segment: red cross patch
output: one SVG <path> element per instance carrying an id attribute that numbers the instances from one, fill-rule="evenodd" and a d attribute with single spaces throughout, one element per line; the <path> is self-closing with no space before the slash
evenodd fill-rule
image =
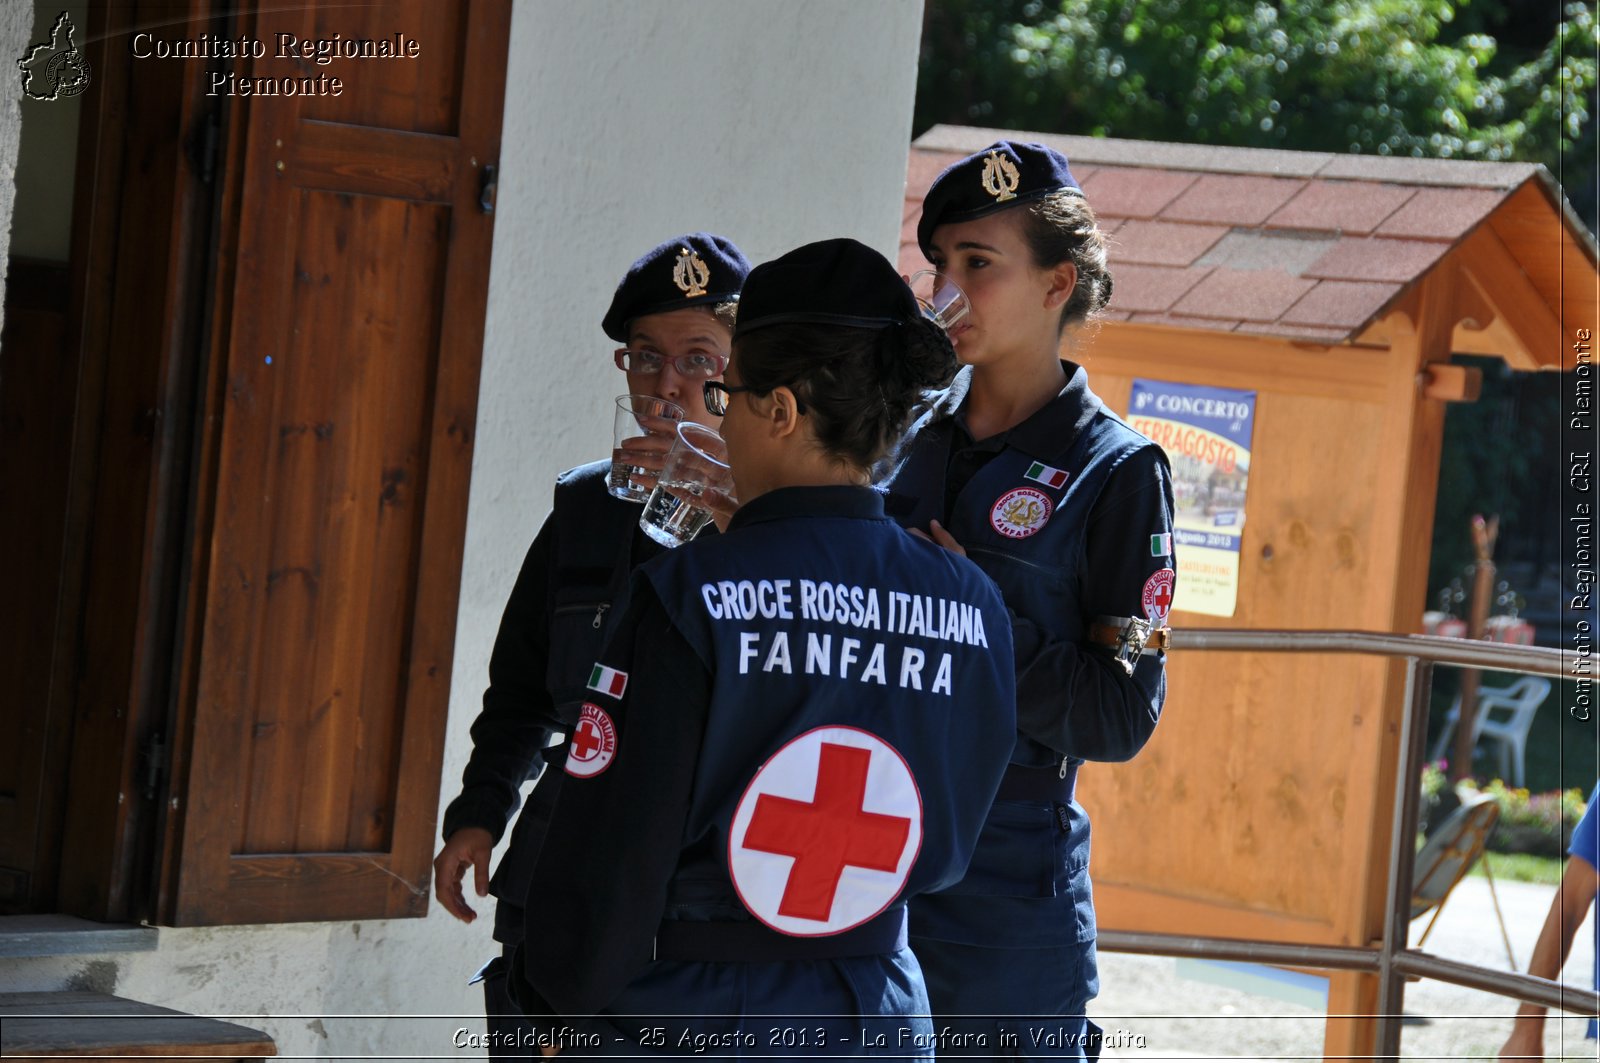
<path id="1" fill-rule="evenodd" d="M 813 729 L 790 740 L 757 771 L 736 808 L 729 840 L 729 872 L 741 900 L 759 922 L 792 936 L 827 936 L 859 926 L 885 910 L 901 893 L 922 842 L 922 806 L 915 780 L 904 758 L 882 738 L 854 727 L 832 726 Z"/>
<path id="2" fill-rule="evenodd" d="M 1175 583 L 1175 571 L 1170 568 L 1163 568 L 1153 573 L 1144 584 L 1142 595 L 1142 606 L 1147 617 L 1154 623 L 1158 625 L 1164 622 L 1171 608 Z"/>
<path id="3" fill-rule="evenodd" d="M 569 740 L 569 752 L 565 765 L 566 772 L 576 777 L 585 778 L 596 776 L 605 770 L 614 758 L 617 744 L 616 731 L 610 716 L 596 704 L 586 702 L 582 706 L 579 720 Z"/>

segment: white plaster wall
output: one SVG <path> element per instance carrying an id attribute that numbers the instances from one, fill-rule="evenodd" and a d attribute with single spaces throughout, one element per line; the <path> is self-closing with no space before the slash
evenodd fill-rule
<path id="1" fill-rule="evenodd" d="M 22 130 L 21 100 L 23 93 L 14 60 L 24 55 L 29 45 L 34 19 L 32 5 L 20 3 L 0 4 L 0 64 L 10 57 L 10 75 L 0 77 L 0 294 L 3 294 L 3 281 L 10 241 L 16 185 L 16 169 Z M 0 303 L 0 325 L 3 325 L 3 303 Z"/>
<path id="2" fill-rule="evenodd" d="M 809 240 L 852 235 L 894 257 L 900 225 L 922 0 L 687 0 L 673 5 L 631 0 L 519 0 L 514 7 L 495 242 L 441 805 L 453 796 L 470 748 L 467 730 L 479 704 L 491 644 L 515 571 L 545 512 L 556 472 L 609 451 L 609 399 L 623 389 L 599 323 L 622 271 L 642 252 L 679 232 L 705 228 L 731 237 L 758 263 Z M 163 931 L 155 953 L 13 962 L 0 972 L 0 990 L 56 988 L 71 982 L 201 1014 L 233 1014 L 273 1035 L 283 1056 L 374 1055 L 440 1057 L 481 1055 L 452 1045 L 456 1028 L 481 1029 L 481 995 L 464 980 L 494 950 L 487 915 L 469 928 L 433 906 L 427 919 Z"/>
<path id="3" fill-rule="evenodd" d="M 78 129 L 84 97 L 80 96 L 44 101 L 26 98 L 16 85 L 24 140 L 15 173 L 16 201 L 20 208 L 10 225 L 10 254 L 63 263 L 69 258 Z M 80 48 L 87 44 L 88 8 L 87 0 L 33 0 L 33 23 L 38 33 L 28 43 L 39 43 L 49 34 L 59 13 L 67 11 L 76 29 L 73 40 Z M 3 60 L 14 53 L 0 52 L 0 66 L 13 71 Z M 27 7 L 12 0 L 6 10 Z M 9 77 L 0 79 L 9 92 Z"/>

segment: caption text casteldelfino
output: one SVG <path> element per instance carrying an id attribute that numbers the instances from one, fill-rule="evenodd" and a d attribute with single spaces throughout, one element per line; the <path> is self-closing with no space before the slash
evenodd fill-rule
<path id="1" fill-rule="evenodd" d="M 399 60 L 417 59 L 421 50 L 418 42 L 400 31 L 384 38 L 347 38 L 337 33 L 325 38 L 303 38 L 288 32 L 275 33 L 271 47 L 263 40 L 248 36 L 232 38 L 209 33 L 190 38 L 160 39 L 145 31 L 132 36 L 129 49 L 135 59 L 262 59 L 271 54 L 275 59 L 309 61 L 325 67 L 336 59 L 376 59 Z M 249 76 L 230 70 L 213 70 L 208 73 L 208 95 L 249 96 L 341 95 L 345 85 L 341 78 L 322 73 L 312 76 Z"/>

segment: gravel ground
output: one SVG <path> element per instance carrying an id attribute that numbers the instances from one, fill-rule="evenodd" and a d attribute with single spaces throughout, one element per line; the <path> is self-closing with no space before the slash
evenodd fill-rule
<path id="1" fill-rule="evenodd" d="M 1108 1033 L 1105 1060 L 1201 1059 L 1301 1060 L 1322 1058 L 1324 1011 L 1181 976 L 1172 958 L 1101 953 L 1102 991 L 1088 1011 Z M 1509 1031 L 1515 1001 L 1427 979 L 1407 985 L 1401 1051 L 1406 1058 L 1432 1060 L 1492 1060 Z M 1485 878 L 1469 876 L 1451 897 L 1424 947 L 1434 955 L 1503 970 L 1510 969 Z M 1555 891 L 1555 887 L 1512 882 L 1495 883 L 1519 970 L 1524 970 Z M 1596 1061 L 1596 1042 L 1583 1039 L 1586 1019 L 1552 1016 L 1546 1027 L 1547 1058 Z M 1587 921 L 1578 933 L 1563 977 L 1575 987 L 1590 988 L 1594 964 L 1594 934 Z M 1415 948 L 1429 917 L 1412 924 L 1411 943 Z"/>

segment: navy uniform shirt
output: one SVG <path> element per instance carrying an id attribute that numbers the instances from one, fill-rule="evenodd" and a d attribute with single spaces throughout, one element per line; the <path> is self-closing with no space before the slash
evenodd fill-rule
<path id="1" fill-rule="evenodd" d="M 1014 734 L 1010 634 L 995 586 L 973 564 L 904 532 L 883 515 L 881 495 L 867 488 L 815 487 L 772 491 L 741 507 L 724 535 L 671 552 L 640 570 L 627 613 L 591 678 L 591 696 L 572 740 L 562 792 L 528 900 L 530 916 L 549 923 L 526 942 L 524 1006 L 570 1016 L 599 1012 L 646 968 L 662 920 L 758 921 L 780 935 L 823 938 L 863 925 L 911 895 L 953 884 L 965 870 L 1010 752 Z"/>
<path id="2" fill-rule="evenodd" d="M 936 518 L 1000 587 L 1013 622 L 1018 728 L 1012 763 L 1033 769 L 1058 764 L 1067 786 L 1081 761 L 1121 761 L 1133 757 L 1153 733 L 1164 697 L 1164 658 L 1157 652 L 1142 656 L 1131 677 L 1108 649 L 1089 643 L 1087 627 L 1099 617 L 1138 617 L 1164 624 L 1173 589 L 1172 498 L 1168 461 L 1160 448 L 1106 409 L 1088 387 L 1084 369 L 1068 361 L 1066 385 L 1056 397 L 1021 423 L 990 440 L 972 441 L 960 413 L 972 373 L 968 367 L 914 424 L 886 481 L 890 509 L 904 526 L 925 529 Z M 959 900 L 912 928 L 917 933 L 976 944 L 1019 946 L 1093 938 L 1093 917 L 1087 901 L 1088 821 L 1081 807 L 1069 800 L 1058 816 L 1042 815 L 1037 829 L 1062 835 L 1054 880 L 1030 884 L 998 867 L 990 874 L 980 851 L 971 880 L 956 892 L 1033 899 L 1049 897 L 1077 908 L 1077 918 L 1058 918 L 1041 931 L 1019 912 L 998 920 Z M 938 908 L 924 903 L 913 914 Z"/>

